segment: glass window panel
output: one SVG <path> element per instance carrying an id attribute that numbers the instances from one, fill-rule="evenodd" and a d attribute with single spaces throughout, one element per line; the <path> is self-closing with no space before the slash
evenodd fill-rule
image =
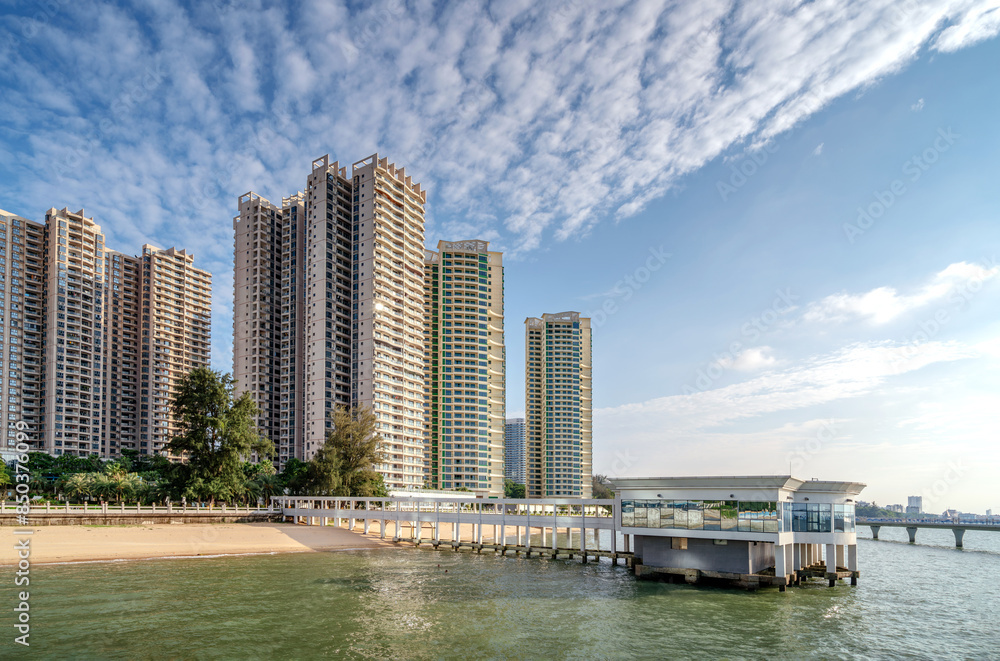
<path id="1" fill-rule="evenodd" d="M 763 532 L 770 533 L 775 533 L 779 532 L 778 520 L 770 518 L 763 520 Z"/>
<path id="2" fill-rule="evenodd" d="M 670 528 L 674 527 L 674 510 L 672 501 L 667 500 L 665 501 L 661 501 L 660 512 L 660 528 Z"/>
<path id="3" fill-rule="evenodd" d="M 797 532 L 806 532 L 808 529 L 807 520 L 807 506 L 803 503 L 794 503 L 792 506 L 792 531 Z"/>
<path id="4" fill-rule="evenodd" d="M 634 501 L 630 500 L 622 500 L 621 507 L 622 527 L 634 527 Z"/>
<path id="5" fill-rule="evenodd" d="M 703 529 L 703 518 L 702 501 L 688 501 L 688 529 Z"/>
<path id="6" fill-rule="evenodd" d="M 656 500 L 647 501 L 646 511 L 647 519 L 647 527 L 652 528 L 660 528 L 660 501 Z"/>
<path id="7" fill-rule="evenodd" d="M 647 523 L 646 514 L 646 501 L 638 500 L 635 503 L 635 527 L 646 527 Z"/>
<path id="8" fill-rule="evenodd" d="M 738 505 L 737 501 L 723 501 L 721 508 L 721 530 L 735 530 L 738 526 Z"/>
<path id="9" fill-rule="evenodd" d="M 674 505 L 674 528 L 686 529 L 688 526 L 688 518 L 687 505 L 686 501 L 673 501 Z"/>
<path id="10" fill-rule="evenodd" d="M 830 504 L 820 504 L 819 511 L 820 532 L 832 532 L 832 519 L 831 515 L 832 513 Z"/>
<path id="11" fill-rule="evenodd" d="M 719 501 L 704 501 L 702 506 L 703 524 L 703 529 L 716 531 L 721 530 L 721 505 Z"/>
<path id="12" fill-rule="evenodd" d="M 849 504 L 845 506 L 845 512 L 844 516 L 845 520 L 845 532 L 856 532 L 855 504 Z"/>
<path id="13" fill-rule="evenodd" d="M 834 532 L 845 532 L 844 512 L 845 506 L 837 503 L 834 507 Z"/>

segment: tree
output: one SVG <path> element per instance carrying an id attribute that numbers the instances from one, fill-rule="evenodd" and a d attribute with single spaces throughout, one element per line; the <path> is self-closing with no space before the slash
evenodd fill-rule
<path id="1" fill-rule="evenodd" d="M 12 479 L 8 470 L 6 463 L 0 461 L 0 493 L 7 495 L 8 488 L 12 483 Z"/>
<path id="2" fill-rule="evenodd" d="M 336 447 L 328 441 L 318 450 L 316 454 L 307 464 L 305 479 L 306 490 L 311 495 L 327 496 L 336 495 L 342 485 L 341 462 Z"/>
<path id="3" fill-rule="evenodd" d="M 329 447 L 339 462 L 340 484 L 337 489 L 337 495 L 362 497 L 377 496 L 387 492 L 380 475 L 374 469 L 376 465 L 381 463 L 386 459 L 381 447 L 383 439 L 376 431 L 376 417 L 370 408 L 360 406 L 349 409 L 339 405 L 333 412 L 333 428 L 328 435 L 323 448 Z"/>
<path id="4" fill-rule="evenodd" d="M 505 491 L 505 498 L 514 499 L 522 499 L 526 498 L 526 485 L 518 483 L 510 479 L 505 479 L 504 489 Z"/>
<path id="5" fill-rule="evenodd" d="M 229 374 L 223 375 L 207 368 L 196 368 L 180 380 L 171 407 L 180 432 L 165 446 L 169 452 L 184 459 L 184 463 L 174 466 L 174 477 L 179 490 L 186 495 L 195 480 L 201 481 L 192 491 L 207 496 L 212 503 L 218 498 L 229 499 L 240 492 L 245 481 L 241 463 L 255 452 L 262 457 L 270 457 L 274 451 L 273 443 L 259 434 L 254 421 L 260 411 L 248 392 L 235 398 L 235 382 Z"/>
<path id="6" fill-rule="evenodd" d="M 282 492 L 286 490 L 291 495 L 306 495 L 307 487 L 307 479 L 308 463 L 302 461 L 294 457 L 287 460 L 282 471 L 279 475 Z"/>
<path id="7" fill-rule="evenodd" d="M 602 474 L 592 475 L 592 497 L 596 499 L 613 499 L 615 496 L 614 492 L 611 487 L 611 483 L 607 476 Z"/>
<path id="8" fill-rule="evenodd" d="M 89 474 L 81 473 L 75 473 L 62 478 L 60 487 L 67 500 L 71 499 L 82 500 L 86 497 L 92 495 L 93 480 Z"/>

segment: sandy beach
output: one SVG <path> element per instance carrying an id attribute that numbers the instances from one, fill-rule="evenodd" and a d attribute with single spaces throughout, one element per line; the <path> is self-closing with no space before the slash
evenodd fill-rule
<path id="1" fill-rule="evenodd" d="M 376 548 L 391 546 L 388 542 L 341 528 L 297 525 L 285 523 L 237 523 L 229 524 L 138 525 L 130 526 L 50 526 L 32 528 L 30 561 L 34 564 L 170 557 L 208 556 L 230 554 L 311 552 L 345 549 Z M 3 544 L 0 553 L 0 565 L 14 565 L 17 561 L 17 553 L 11 544 Z"/>

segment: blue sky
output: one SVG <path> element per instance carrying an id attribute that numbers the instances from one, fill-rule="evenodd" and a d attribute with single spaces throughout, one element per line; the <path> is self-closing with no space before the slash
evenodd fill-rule
<path id="1" fill-rule="evenodd" d="M 523 318 L 571 309 L 595 313 L 595 470 L 613 475 L 780 473 L 866 481 L 866 498 L 889 504 L 922 493 L 929 509 L 1000 510 L 996 416 L 1000 346 L 996 162 L 1000 9 L 995 1 L 661 2 L 554 2 L 541 11 L 533 2 L 454 3 L 390 0 L 361 5 L 319 1 L 278 5 L 223 0 L 187 5 L 164 0 L 131 5 L 4 2 L 0 44 L 0 208 L 40 220 L 48 207 L 84 208 L 102 224 L 111 247 L 135 252 L 143 242 L 188 248 L 214 275 L 213 366 L 231 370 L 232 224 L 237 196 L 251 189 L 273 200 L 302 187 L 311 159 L 329 153 L 347 164 L 377 151 L 400 164 L 429 189 L 427 243 L 482 237 L 505 251 L 509 414 L 523 411 Z"/>

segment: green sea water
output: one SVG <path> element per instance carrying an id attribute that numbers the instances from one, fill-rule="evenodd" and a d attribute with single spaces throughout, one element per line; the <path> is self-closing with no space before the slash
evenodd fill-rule
<path id="1" fill-rule="evenodd" d="M 568 561 L 530 560 L 408 548 L 304 554 L 161 560 L 45 566 L 32 568 L 30 649 L 13 645 L 13 572 L 5 567 L 2 658 L 95 659 L 619 659 L 713 658 L 748 659 L 927 658 L 1000 659 L 1000 533 L 968 532 L 965 551 L 954 550 L 951 532 L 920 530 L 917 545 L 905 544 L 905 531 L 882 529 L 882 541 L 860 540 L 861 584 L 828 588 L 822 581 L 781 593 L 776 588 L 754 592 L 638 581 L 625 568 Z"/>

